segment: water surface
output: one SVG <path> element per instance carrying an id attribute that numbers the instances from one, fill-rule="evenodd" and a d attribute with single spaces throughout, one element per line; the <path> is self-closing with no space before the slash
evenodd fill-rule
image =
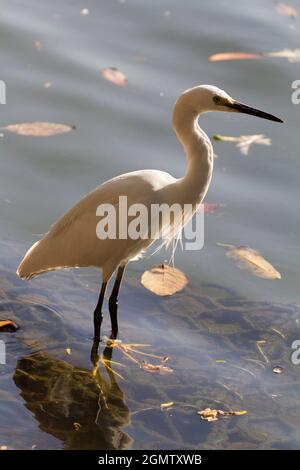
<path id="1" fill-rule="evenodd" d="M 1 141 L 0 233 L 1 317 L 16 319 L 22 327 L 17 334 L 1 334 L 7 345 L 7 366 L 1 366 L 0 444 L 15 448 L 194 448 L 299 448 L 299 368 L 290 362 L 292 340 L 299 338 L 299 220 L 297 208 L 300 166 L 297 149 L 298 107 L 290 103 L 291 82 L 298 78 L 299 64 L 279 59 L 208 63 L 209 54 L 233 50 L 256 52 L 298 47 L 300 23 L 278 15 L 271 0 L 245 2 L 177 0 L 142 2 L 136 0 L 70 1 L 4 0 L 1 12 L 1 79 L 7 83 L 7 104 L 1 107 L 1 124 L 39 120 L 76 124 L 76 132 L 51 138 L 35 139 L 6 134 Z M 28 284 L 17 279 L 14 273 L 24 252 L 53 221 L 94 186 L 117 174 L 135 169 L 159 168 L 179 177 L 185 172 L 185 160 L 171 128 L 171 110 L 176 97 L 182 90 L 200 83 L 216 84 L 243 102 L 283 117 L 284 126 L 244 116 L 206 115 L 200 121 L 208 134 L 264 134 L 273 140 L 271 147 L 253 147 L 246 158 L 231 144 L 215 143 L 216 160 L 213 180 L 206 201 L 225 205 L 220 213 L 206 217 L 204 249 L 199 252 L 176 252 L 176 265 L 187 273 L 191 282 L 184 291 L 169 299 L 156 298 L 141 287 L 138 278 L 145 268 L 170 257 L 165 252 L 130 265 L 120 304 L 120 338 L 126 342 L 150 344 L 149 352 L 170 357 L 169 366 L 175 371 L 170 375 L 150 374 L 114 349 L 112 359 L 127 366 L 113 366 L 124 378 L 102 369 L 94 380 L 90 358 L 93 308 L 97 299 L 100 277 L 98 272 L 90 270 L 49 274 Z M 216 242 L 250 246 L 261 251 L 283 275 L 280 282 L 265 281 L 237 268 Z M 195 412 L 206 407 L 248 410 L 248 415 L 206 423 Z M 119 88 L 101 78 L 101 68 L 115 65 L 128 76 L 128 86 Z M 160 411 L 160 403 L 175 401 L 172 410 Z M 280 376 L 271 371 L 277 364 L 285 370 Z M 103 333 L 109 334 L 109 324 L 106 316 Z M 88 8 L 91 15 L 81 16 L 82 8 Z M 48 80 L 53 84 L 49 89 L 43 86 Z M 106 410 L 102 399 L 110 404 Z"/>

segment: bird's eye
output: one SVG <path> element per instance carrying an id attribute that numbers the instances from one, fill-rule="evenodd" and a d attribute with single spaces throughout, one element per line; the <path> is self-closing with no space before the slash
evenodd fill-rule
<path id="1" fill-rule="evenodd" d="M 213 97 L 213 101 L 217 104 L 220 104 L 221 102 L 221 97 L 216 95 L 216 96 Z"/>

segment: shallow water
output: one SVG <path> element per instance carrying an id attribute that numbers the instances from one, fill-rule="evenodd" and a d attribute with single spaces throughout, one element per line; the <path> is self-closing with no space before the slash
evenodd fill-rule
<path id="1" fill-rule="evenodd" d="M 1 12 L 1 79 L 7 83 L 7 104 L 0 107 L 2 124 L 39 120 L 76 124 L 76 132 L 42 140 L 6 134 L 1 140 L 0 234 L 1 318 L 14 318 L 22 327 L 16 334 L 0 334 L 6 343 L 7 365 L 0 365 L 0 444 L 15 448 L 204 448 L 300 448 L 299 368 L 290 362 L 292 340 L 299 338 L 299 296 L 298 194 L 300 165 L 296 148 L 298 107 L 290 103 L 291 82 L 298 78 L 299 64 L 280 59 L 211 63 L 206 59 L 212 53 L 234 50 L 258 52 L 298 47 L 300 23 L 278 15 L 272 1 L 231 2 L 165 1 L 59 1 L 46 2 L 4 0 Z M 99 274 L 93 270 L 53 273 L 25 284 L 13 274 L 24 252 L 52 222 L 86 192 L 109 177 L 138 168 L 160 168 L 180 177 L 186 164 L 169 124 L 172 106 L 179 92 L 198 83 L 215 83 L 242 101 L 280 116 L 287 122 L 283 126 L 245 116 L 213 115 L 201 118 L 208 135 L 266 134 L 272 141 L 271 147 L 255 146 L 245 158 L 232 144 L 214 143 L 218 157 L 207 201 L 225 204 L 219 214 L 206 216 L 204 249 L 197 253 L 177 251 L 175 264 L 187 273 L 191 284 L 182 292 L 168 299 L 157 298 L 140 287 L 139 277 L 144 269 L 170 256 L 164 253 L 131 264 L 120 300 L 120 338 L 127 343 L 148 343 L 144 350 L 169 358 L 168 364 L 175 372 L 165 375 L 148 373 L 115 349 L 112 359 L 126 366 L 114 365 L 114 375 L 103 366 L 93 379 L 90 358 L 93 310 L 99 287 Z M 216 242 L 250 246 L 261 251 L 282 274 L 281 282 L 264 281 L 236 268 Z M 206 423 L 195 412 L 206 407 L 247 410 L 247 415 Z M 117 66 L 128 76 L 128 85 L 121 89 L 101 79 L 102 67 Z M 174 401 L 173 409 L 160 411 L 160 403 Z M 279 376 L 271 371 L 276 364 L 284 368 Z M 109 334 L 108 317 L 104 320 L 104 333 Z M 91 11 L 86 17 L 79 14 L 84 7 Z M 52 81 L 51 88 L 43 88 L 46 81 Z M 40 41 L 42 50 L 36 50 L 36 40 Z"/>

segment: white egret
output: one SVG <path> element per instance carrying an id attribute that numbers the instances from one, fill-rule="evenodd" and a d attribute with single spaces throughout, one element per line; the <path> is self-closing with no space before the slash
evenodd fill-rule
<path id="1" fill-rule="evenodd" d="M 215 111 L 245 113 L 278 122 L 284 122 L 277 117 L 239 103 L 222 90 L 211 85 L 202 85 L 186 90 L 178 99 L 173 110 L 173 128 L 184 149 L 187 161 L 187 169 L 183 178 L 177 179 L 165 172 L 157 170 L 145 170 L 132 172 L 118 176 L 104 183 L 88 194 L 55 223 L 40 241 L 36 242 L 28 251 L 18 268 L 17 273 L 22 279 L 30 279 L 39 274 L 58 269 L 65 268 L 94 266 L 102 269 L 102 284 L 98 301 L 94 314 L 94 339 L 99 342 L 102 317 L 102 307 L 108 281 L 118 268 L 116 279 L 109 300 L 109 309 L 111 318 L 112 336 L 116 337 L 118 332 L 117 313 L 118 294 L 126 265 L 154 242 L 153 238 L 135 239 L 128 238 L 100 239 L 96 236 L 97 217 L 96 213 L 98 205 L 109 203 L 118 210 L 119 196 L 127 196 L 128 206 L 138 203 L 148 206 L 165 203 L 169 205 L 176 203 L 181 205 L 190 204 L 193 208 L 192 214 L 203 200 L 210 184 L 213 168 L 213 147 L 208 137 L 198 124 L 199 115 L 206 112 Z M 164 230 L 166 226 L 159 229 Z"/>

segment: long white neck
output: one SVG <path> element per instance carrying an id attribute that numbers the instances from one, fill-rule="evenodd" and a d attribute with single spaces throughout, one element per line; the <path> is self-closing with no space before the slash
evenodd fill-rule
<path id="1" fill-rule="evenodd" d="M 198 118 L 201 112 L 196 112 L 191 108 L 187 107 L 184 103 L 178 101 L 175 106 L 173 114 L 173 128 L 184 149 L 187 160 L 187 170 L 185 175 L 179 182 L 184 189 L 189 203 L 200 203 L 203 199 L 208 189 L 211 180 L 213 168 L 213 148 L 209 138 L 202 129 L 198 126 Z"/>

